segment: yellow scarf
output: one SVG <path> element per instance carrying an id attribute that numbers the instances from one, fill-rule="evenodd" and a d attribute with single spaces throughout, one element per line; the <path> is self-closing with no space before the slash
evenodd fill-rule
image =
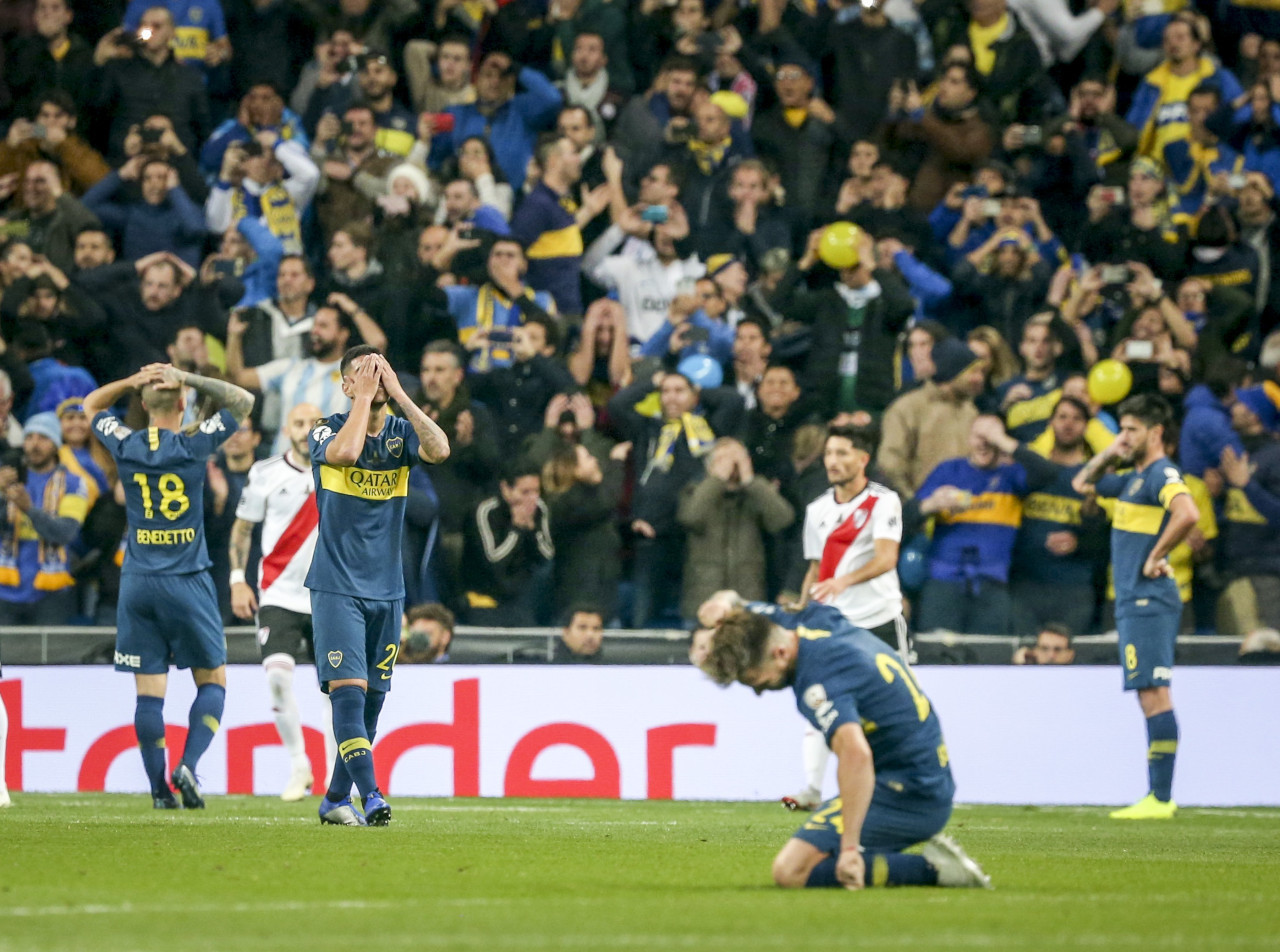
<path id="1" fill-rule="evenodd" d="M 69 571 L 67 551 L 64 546 L 54 546 L 39 538 L 37 573 L 34 582 L 34 588 L 39 591 L 57 591 L 71 586 L 75 583 Z M 12 536 L 0 551 L 0 586 L 16 588 L 22 584 L 18 561 L 20 545 L 25 532 L 32 532 L 30 520 L 14 504 L 9 503 L 8 518 L 13 528 Z M 59 466 L 45 483 L 41 507 L 47 513 L 58 516 L 66 489 L 67 472 Z"/>
<path id="2" fill-rule="evenodd" d="M 705 419 L 690 412 L 686 412 L 678 419 L 664 422 L 652 456 L 641 479 L 643 485 L 655 470 L 664 473 L 670 471 L 674 460 L 677 445 L 682 436 L 686 441 L 690 452 L 695 458 L 704 455 L 715 440 L 715 436 Z"/>
<path id="3" fill-rule="evenodd" d="M 699 140 L 690 140 L 687 145 L 703 175 L 710 175 L 719 166 L 732 143 L 731 137 L 727 137 L 717 143 L 704 143 Z"/>
<path id="4" fill-rule="evenodd" d="M 990 74 L 995 64 L 995 52 L 991 47 L 1003 34 L 1009 23 L 1007 12 L 989 27 L 982 27 L 971 21 L 968 29 L 970 44 L 974 57 L 974 66 L 979 73 L 985 76 Z"/>

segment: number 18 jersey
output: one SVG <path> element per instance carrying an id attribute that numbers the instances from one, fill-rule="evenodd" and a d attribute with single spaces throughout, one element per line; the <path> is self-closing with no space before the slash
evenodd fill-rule
<path id="1" fill-rule="evenodd" d="M 203 500 L 207 460 L 240 426 L 232 413 L 225 409 L 201 423 L 192 435 L 151 427 L 133 432 L 110 412 L 100 412 L 93 420 L 93 433 L 114 457 L 125 492 L 127 513 L 126 552 L 122 568 L 123 574 L 164 575 L 188 574 L 206 570 L 211 565 L 204 538 Z"/>

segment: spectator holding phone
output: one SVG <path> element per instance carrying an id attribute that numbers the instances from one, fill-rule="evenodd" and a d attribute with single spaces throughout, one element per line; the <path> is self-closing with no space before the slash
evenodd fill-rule
<path id="1" fill-rule="evenodd" d="M 260 223 L 281 242 L 285 254 L 300 254 L 303 250 L 301 219 L 315 194 L 320 178 L 319 170 L 298 143 L 279 139 L 274 131 L 264 130 L 256 138 L 242 144 L 233 142 L 224 153 L 219 177 L 205 204 L 206 223 L 211 231 L 222 233 L 243 218 L 250 218 Z"/>
<path id="2" fill-rule="evenodd" d="M 1146 265 L 1163 281 L 1177 281 L 1183 274 L 1187 250 L 1185 230 L 1171 218 L 1171 200 L 1160 164 L 1148 158 L 1140 157 L 1131 162 L 1127 190 L 1104 185 L 1091 188 L 1086 204 L 1089 220 L 1083 231 L 1081 251 L 1093 263 L 1137 261 Z"/>
<path id="3" fill-rule="evenodd" d="M 105 176 L 110 169 L 102 156 L 76 133 L 77 119 L 75 103 L 68 94 L 60 90 L 51 90 L 42 96 L 35 105 L 32 121 L 22 117 L 14 118 L 5 137 L 0 143 L 0 176 L 16 173 L 20 179 L 30 164 L 40 159 L 48 159 L 57 164 L 64 189 L 74 195 L 81 195 Z"/>

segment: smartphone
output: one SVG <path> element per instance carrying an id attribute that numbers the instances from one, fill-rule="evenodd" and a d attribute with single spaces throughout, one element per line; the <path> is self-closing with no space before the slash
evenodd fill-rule
<path id="1" fill-rule="evenodd" d="M 431 122 L 434 133 L 441 133 L 452 132 L 455 127 L 455 115 L 445 112 L 438 113 L 425 113 Z"/>
<path id="2" fill-rule="evenodd" d="M 1125 350 L 1125 356 L 1130 359 L 1139 360 L 1149 360 L 1153 357 L 1154 351 L 1154 346 L 1151 341 L 1139 340 L 1131 340 L 1126 343 Z"/>
<path id="3" fill-rule="evenodd" d="M 982 212 L 985 217 L 994 218 L 1000 214 L 1001 208 L 1001 202 L 997 199 L 985 199 L 982 204 Z"/>
<path id="4" fill-rule="evenodd" d="M 353 125 L 348 121 L 341 121 L 340 130 L 340 135 L 344 138 L 348 137 L 353 132 Z"/>
<path id="5" fill-rule="evenodd" d="M 1037 147 L 1041 145 L 1043 141 L 1043 131 L 1041 126 L 1025 126 L 1023 130 L 1023 145 L 1030 147 Z"/>
<path id="6" fill-rule="evenodd" d="M 141 141 L 144 145 L 149 144 L 155 144 L 159 142 L 163 135 L 163 130 L 156 128 L 143 126 L 139 132 Z"/>
<path id="7" fill-rule="evenodd" d="M 1228 176 L 1228 185 L 1233 190 L 1239 190 L 1245 187 L 1248 178 L 1243 174 L 1232 174 Z M 37 136 L 41 135 L 37 132 Z"/>
<path id="8" fill-rule="evenodd" d="M 707 343 L 709 340 L 709 329 L 704 327 L 692 326 L 686 333 L 685 338 L 690 344 Z"/>
<path id="9" fill-rule="evenodd" d="M 1129 268 L 1125 265 L 1107 264 L 1100 267 L 1100 275 L 1104 285 L 1117 285 L 1127 283 L 1131 278 Z"/>
<path id="10" fill-rule="evenodd" d="M 667 206 L 663 205 L 648 205 L 641 211 L 641 217 L 643 221 L 657 224 L 665 224 L 668 220 L 669 212 Z"/>
<path id="11" fill-rule="evenodd" d="M 39 139 L 45 139 L 47 135 L 47 129 L 42 123 L 35 123 L 32 127 L 32 137 Z"/>
<path id="12" fill-rule="evenodd" d="M 510 343 L 513 339 L 513 331 L 509 328 L 495 328 L 489 331 L 489 339 L 491 343 Z"/>
<path id="13" fill-rule="evenodd" d="M 231 277 L 238 277 L 243 271 L 243 263 L 242 259 L 216 259 L 213 264 L 214 273 L 220 276 Z"/>
<path id="14" fill-rule="evenodd" d="M 1097 193 L 1100 200 L 1110 205 L 1122 205 L 1125 201 L 1125 192 L 1124 188 L 1116 186 L 1117 187 L 1099 187 Z"/>

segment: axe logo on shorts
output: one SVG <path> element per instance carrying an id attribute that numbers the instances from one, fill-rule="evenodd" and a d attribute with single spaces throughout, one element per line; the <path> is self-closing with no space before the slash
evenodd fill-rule
<path id="1" fill-rule="evenodd" d="M 340 650 L 328 651 L 327 658 L 331 666 L 335 668 L 339 667 L 341 665 L 343 658 L 343 654 Z"/>

